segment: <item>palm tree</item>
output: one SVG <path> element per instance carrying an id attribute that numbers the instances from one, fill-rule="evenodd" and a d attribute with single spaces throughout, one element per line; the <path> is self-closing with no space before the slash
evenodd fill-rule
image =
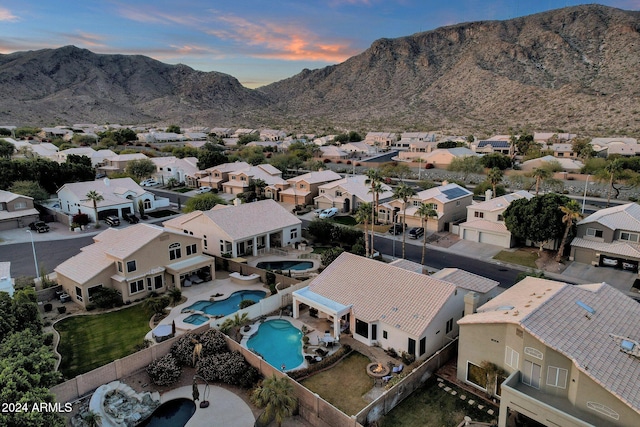
<path id="1" fill-rule="evenodd" d="M 437 219 L 437 211 L 432 208 L 431 206 L 424 203 L 422 203 L 418 209 L 417 214 L 421 217 L 422 225 L 424 230 L 423 239 L 423 244 L 422 251 L 421 264 L 424 265 L 425 259 L 426 246 L 427 228 L 425 225 L 425 219 L 428 226 L 428 219 L 436 217 Z"/>
<path id="2" fill-rule="evenodd" d="M 96 227 L 99 223 L 98 222 L 98 212 L 97 205 L 99 202 L 104 200 L 104 198 L 101 194 L 94 190 L 90 190 L 86 195 L 87 199 L 92 201 L 95 215 L 95 217 Z"/>
<path id="3" fill-rule="evenodd" d="M 371 254 L 375 253 L 374 252 L 374 227 L 373 227 L 376 223 L 376 215 L 378 210 L 379 200 L 379 194 L 383 192 L 382 183 L 382 177 L 379 173 L 377 169 L 368 169 L 366 173 L 367 177 L 364 183 L 369 183 L 371 187 L 368 193 L 373 193 L 374 196 L 372 205 L 371 206 L 372 211 L 371 222 L 372 223 L 371 230 Z"/>
<path id="4" fill-rule="evenodd" d="M 497 193 L 496 189 L 497 185 L 501 183 L 503 179 L 504 175 L 503 171 L 496 167 L 494 167 L 488 172 L 487 179 L 492 186 L 493 193 L 493 197 L 497 197 Z"/>
<path id="5" fill-rule="evenodd" d="M 610 206 L 611 193 L 614 188 L 615 182 L 623 168 L 622 160 L 618 158 L 612 161 L 605 166 L 604 170 L 606 173 L 609 180 L 609 187 L 607 195 L 607 203 L 606 207 Z"/>
<path id="6" fill-rule="evenodd" d="M 551 176 L 551 172 L 547 169 L 540 167 L 541 168 L 537 168 L 532 171 L 531 176 L 535 178 L 535 195 L 538 196 L 540 186 L 541 182 L 550 178 Z"/>
<path id="7" fill-rule="evenodd" d="M 176 287 L 176 288 L 171 289 L 168 293 L 168 295 L 171 301 L 171 303 L 174 307 L 181 301 L 182 297 L 182 293 L 180 289 Z"/>
<path id="8" fill-rule="evenodd" d="M 257 200 L 261 198 L 264 191 L 264 189 L 267 185 L 267 183 L 263 180 L 258 178 L 253 180 L 253 183 L 255 187 L 256 196 Z"/>
<path id="9" fill-rule="evenodd" d="M 101 420 L 102 422 L 102 418 L 100 414 L 96 412 L 90 410 L 85 414 L 82 417 L 83 422 L 89 427 L 97 427 L 102 425 Z"/>
<path id="10" fill-rule="evenodd" d="M 406 234 L 405 231 L 406 226 L 406 213 L 407 205 L 409 198 L 416 194 L 413 188 L 404 183 L 402 183 L 394 189 L 394 195 L 397 199 L 401 199 L 403 202 L 403 226 L 402 257 L 404 260 L 405 256 Z"/>
<path id="11" fill-rule="evenodd" d="M 369 250 L 368 224 L 372 214 L 371 210 L 370 203 L 362 203 L 358 208 L 356 212 L 356 220 L 360 223 L 364 223 L 364 229 L 365 251 L 365 256 L 369 257 L 370 252 L 373 253 L 373 249 Z M 373 235 L 373 229 L 372 232 Z"/>
<path id="12" fill-rule="evenodd" d="M 236 312 L 234 316 L 225 320 L 220 327 L 220 330 L 225 333 L 230 332 L 233 328 L 235 331 L 235 338 L 238 342 L 239 336 L 240 328 L 249 322 L 250 320 L 247 313 L 242 313 L 242 315 Z"/>
<path id="13" fill-rule="evenodd" d="M 261 416 L 265 422 L 274 418 L 279 427 L 281 427 L 285 418 L 292 416 L 298 404 L 294 389 L 288 377 L 283 377 L 279 378 L 274 375 L 263 380 L 261 385 L 254 389 L 250 398 L 257 407 L 266 408 Z"/>
<path id="14" fill-rule="evenodd" d="M 581 206 L 575 200 L 571 200 L 564 206 L 559 207 L 563 214 L 562 222 L 566 224 L 562 240 L 556 256 L 556 262 L 559 262 L 562 258 L 568 235 L 575 221 L 582 218 L 581 210 Z"/>
<path id="15" fill-rule="evenodd" d="M 174 187 L 178 185 L 179 182 L 178 181 L 175 177 L 171 177 L 167 180 L 167 184 L 169 187 L 169 189 L 173 189 Z"/>

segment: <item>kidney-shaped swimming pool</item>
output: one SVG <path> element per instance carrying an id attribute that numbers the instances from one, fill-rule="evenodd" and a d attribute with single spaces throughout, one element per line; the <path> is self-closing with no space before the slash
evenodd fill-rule
<path id="1" fill-rule="evenodd" d="M 284 366 L 285 370 L 295 369 L 303 363 L 302 350 L 302 332 L 285 319 L 272 319 L 264 322 L 260 325 L 257 332 L 247 340 L 246 347 L 250 350 L 259 354 L 270 364 L 280 370 Z"/>
<path id="2" fill-rule="evenodd" d="M 196 302 L 190 306 L 182 309 L 182 312 L 193 311 L 200 311 L 213 316 L 225 316 L 233 313 L 239 310 L 239 305 L 242 300 L 250 300 L 257 302 L 265 297 L 266 291 L 250 290 L 235 291 L 226 299 L 215 301 L 209 301 L 201 300 Z"/>

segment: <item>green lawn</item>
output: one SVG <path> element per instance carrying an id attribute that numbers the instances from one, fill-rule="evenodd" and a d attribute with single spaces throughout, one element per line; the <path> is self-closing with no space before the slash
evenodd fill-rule
<path id="1" fill-rule="evenodd" d="M 537 267 L 535 262 L 538 258 L 537 250 L 529 249 L 519 249 L 513 252 L 509 251 L 502 251 L 495 255 L 493 259 L 511 263 L 525 266 L 536 269 Z"/>
<path id="2" fill-rule="evenodd" d="M 370 359 L 360 353 L 354 351 L 346 358 L 334 367 L 302 381 L 301 383 L 310 390 L 316 393 L 342 411 L 349 415 L 355 415 L 368 404 L 362 397 L 365 394 L 373 387 L 373 379 L 366 374 L 366 366 L 371 362 Z"/>
<path id="3" fill-rule="evenodd" d="M 135 347 L 143 342 L 145 334 L 149 331 L 149 322 L 151 314 L 140 304 L 120 310 L 102 314 L 70 317 L 55 324 L 55 329 L 59 332 L 61 337 L 58 351 L 62 356 L 60 370 L 66 378 L 72 378 L 78 375 L 135 352 Z"/>
<path id="4" fill-rule="evenodd" d="M 186 193 L 195 189 L 192 188 L 182 187 L 178 188 L 175 188 L 171 191 L 173 191 L 181 193 Z"/>
<path id="5" fill-rule="evenodd" d="M 454 396 L 438 387 L 436 379 L 432 378 L 421 388 L 416 391 L 388 414 L 383 417 L 379 425 L 383 427 L 421 427 L 425 426 L 434 427 L 447 427 L 459 425 L 464 420 L 464 416 L 469 416 L 475 421 L 490 423 L 497 420 L 497 412 L 492 416 L 487 413 L 488 405 L 482 410 L 477 409 L 477 405 L 469 405 L 468 400 L 473 399 L 477 401 L 475 397 L 457 388 L 458 395 Z M 466 394 L 467 399 L 463 401 L 459 398 L 460 394 Z"/>
<path id="6" fill-rule="evenodd" d="M 350 216 L 336 216 L 332 218 L 334 222 L 344 225 L 353 226 L 357 224 L 357 222 L 354 217 Z"/>

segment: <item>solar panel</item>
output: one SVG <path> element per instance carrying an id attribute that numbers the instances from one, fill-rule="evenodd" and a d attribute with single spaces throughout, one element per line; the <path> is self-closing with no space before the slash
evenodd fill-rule
<path id="1" fill-rule="evenodd" d="M 456 198 L 464 196 L 469 194 L 468 190 L 459 187 L 455 187 L 450 189 L 444 190 L 441 192 L 448 198 L 446 199 L 452 200 Z"/>
<path id="2" fill-rule="evenodd" d="M 490 145 L 495 148 L 507 148 L 511 145 L 509 141 L 494 141 L 486 140 L 484 141 L 480 141 L 478 144 L 478 148 L 485 147 L 483 146 Z"/>

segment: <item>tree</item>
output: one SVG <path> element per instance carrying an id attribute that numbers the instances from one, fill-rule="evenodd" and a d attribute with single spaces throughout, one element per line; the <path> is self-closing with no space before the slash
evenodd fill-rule
<path id="1" fill-rule="evenodd" d="M 422 226 L 424 230 L 423 239 L 422 255 L 421 260 L 421 264 L 424 265 L 426 248 L 427 227 L 424 225 L 428 225 L 428 220 L 431 218 L 437 218 L 438 215 L 436 210 L 435 210 L 430 206 L 422 202 L 417 212 L 417 213 L 421 218 Z"/>
<path id="2" fill-rule="evenodd" d="M 382 177 L 377 169 L 369 168 L 366 173 L 367 178 L 365 181 L 365 185 L 367 182 L 370 186 L 368 193 L 373 193 L 373 203 L 371 206 L 372 211 L 371 222 L 372 226 L 371 227 L 371 256 L 375 252 L 374 245 L 374 226 L 376 223 L 376 215 L 378 211 L 379 201 L 379 195 L 383 192 L 382 181 Z"/>
<path id="3" fill-rule="evenodd" d="M 95 190 L 90 190 L 86 195 L 87 199 L 92 201 L 93 206 L 95 215 L 95 219 L 96 225 L 99 223 L 98 210 L 97 204 L 101 201 L 103 201 L 104 197 L 99 193 Z"/>
<path id="4" fill-rule="evenodd" d="M 553 239 L 559 239 L 562 237 L 564 230 L 562 218 L 563 214 L 559 207 L 564 206 L 568 203 L 569 199 L 565 196 L 554 193 L 549 193 L 544 195 L 534 197 L 528 200 L 525 198 L 516 200 L 511 203 L 504 213 L 504 219 L 507 229 L 517 238 L 524 240 L 528 240 L 539 245 L 541 252 L 544 242 Z"/>
<path id="5" fill-rule="evenodd" d="M 202 170 L 228 162 L 228 158 L 220 149 L 216 148 L 214 149 L 204 149 L 199 151 L 197 155 L 198 161 L 197 165 L 198 169 Z M 210 145 L 214 147 L 212 144 L 208 143 L 204 146 Z"/>
<path id="6" fill-rule="evenodd" d="M 483 169 L 483 165 L 480 161 L 478 156 L 468 156 L 464 157 L 459 157 L 452 160 L 448 168 L 449 171 L 459 172 L 463 173 L 463 181 L 467 182 L 466 181 L 470 174 L 477 174 L 482 173 Z"/>
<path id="7" fill-rule="evenodd" d="M 49 195 L 45 189 L 41 187 L 39 183 L 34 181 L 15 181 L 9 190 L 14 193 L 24 195 L 33 198 L 35 203 L 38 203 L 48 199 Z"/>
<path id="8" fill-rule="evenodd" d="M 190 198 L 185 204 L 183 210 L 184 213 L 192 212 L 198 210 L 202 211 L 206 211 L 211 209 L 215 206 L 219 204 L 226 204 L 226 201 L 219 196 L 213 193 L 205 193 Z"/>
<path id="9" fill-rule="evenodd" d="M 174 177 L 170 177 L 167 181 L 167 185 L 169 186 L 169 189 L 172 189 L 179 184 L 178 179 Z"/>
<path id="10" fill-rule="evenodd" d="M 570 200 L 566 205 L 559 207 L 563 214 L 562 220 L 565 225 L 565 228 L 561 243 L 556 256 L 556 261 L 559 262 L 562 258 L 568 235 L 571 230 L 573 226 L 574 222 L 582 217 L 581 211 L 581 207 L 578 202 L 574 200 Z"/>
<path id="11" fill-rule="evenodd" d="M 402 183 L 394 189 L 394 198 L 403 200 L 403 231 L 406 227 L 406 211 L 409 198 L 416 194 L 412 187 L 409 186 L 404 183 Z M 403 232 L 403 236 L 402 247 L 402 258 L 405 258 L 406 233 Z"/>
<path id="12" fill-rule="evenodd" d="M 606 207 L 609 207 L 610 205 L 611 194 L 614 189 L 618 191 L 614 186 L 617 179 L 620 178 L 621 173 L 623 170 L 622 159 L 617 158 L 607 164 L 604 168 L 604 173 L 608 177 L 609 183 L 609 188 L 607 194 L 607 203 Z M 601 173 L 599 177 L 603 174 Z"/>
<path id="13" fill-rule="evenodd" d="M 220 329 L 223 332 L 228 334 L 232 330 L 234 330 L 235 339 L 238 341 L 240 328 L 248 323 L 250 320 L 247 313 L 242 313 L 242 315 L 236 312 L 234 316 L 230 318 L 228 318 L 221 324 Z"/>
<path id="14" fill-rule="evenodd" d="M 540 184 L 547 179 L 551 178 L 552 174 L 550 170 L 542 167 L 540 167 L 535 169 L 531 172 L 531 176 L 535 179 L 535 195 L 538 196 L 539 192 Z"/>
<path id="15" fill-rule="evenodd" d="M 180 127 L 174 124 L 173 125 L 169 125 L 166 129 L 166 132 L 171 133 L 181 134 L 181 130 Z"/>
<path id="16" fill-rule="evenodd" d="M 371 211 L 371 203 L 361 203 L 356 212 L 356 220 L 360 223 L 364 223 L 364 234 L 365 252 L 365 256 L 369 257 L 370 251 L 372 254 L 373 250 L 369 251 L 369 246 L 368 225 L 370 221 L 372 212 Z"/>
<path id="17" fill-rule="evenodd" d="M 488 180 L 492 187 L 493 193 L 493 197 L 497 196 L 496 186 L 502 182 L 504 174 L 499 168 L 495 167 L 488 172 L 487 179 Z"/>
<path id="18" fill-rule="evenodd" d="M 245 145 L 251 142 L 260 140 L 260 135 L 257 133 L 252 133 L 248 134 L 244 134 L 240 136 L 237 142 L 237 145 Z"/>
<path id="19" fill-rule="evenodd" d="M 138 160 L 133 160 L 128 163 L 125 170 L 128 174 L 132 175 L 137 181 L 139 181 L 152 175 L 156 170 L 156 165 L 149 159 L 136 159 Z"/>
<path id="20" fill-rule="evenodd" d="M 15 146 L 11 143 L 7 141 L 4 139 L 0 139 L 0 156 L 1 158 L 10 159 L 15 151 Z"/>
<path id="21" fill-rule="evenodd" d="M 512 166 L 512 162 L 511 158 L 505 155 L 498 153 L 491 153 L 493 154 L 488 154 L 481 157 L 480 161 L 485 168 L 491 169 L 496 167 L 502 170 L 508 169 Z"/>
<path id="22" fill-rule="evenodd" d="M 331 264 L 338 256 L 344 252 L 344 249 L 343 249 L 339 247 L 333 247 L 323 252 L 321 256 L 321 262 L 325 267 Z"/>
<path id="23" fill-rule="evenodd" d="M 288 377 L 284 377 L 278 378 L 274 373 L 272 376 L 263 380 L 261 384 L 252 391 L 251 399 L 256 406 L 265 409 L 261 416 L 263 423 L 275 418 L 278 427 L 281 427 L 285 418 L 292 416 L 297 407 L 297 399 L 293 388 Z"/>

